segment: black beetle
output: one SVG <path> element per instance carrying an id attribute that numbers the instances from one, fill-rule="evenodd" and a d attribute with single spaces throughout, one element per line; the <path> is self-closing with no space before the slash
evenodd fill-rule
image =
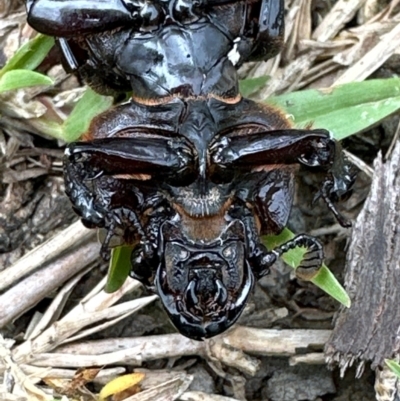
<path id="1" fill-rule="evenodd" d="M 326 170 L 327 175 L 323 185 L 331 195 L 349 187 L 351 180 L 341 149 L 325 130 L 296 130 L 291 128 L 286 119 L 278 110 L 244 99 L 233 105 L 214 99 L 183 100 L 176 98 L 171 102 L 151 107 L 133 102 L 112 109 L 94 120 L 87 135 L 89 141 L 70 144 L 67 148 L 65 163 L 66 192 L 88 226 L 105 227 L 108 233 L 103 246 L 103 257 L 107 255 L 109 242 L 113 236 L 122 237 L 125 243 L 136 245 L 132 254 L 133 276 L 158 293 L 173 322 L 182 334 L 195 339 L 210 337 L 223 331 L 236 321 L 244 307 L 255 280 L 265 275 L 278 256 L 297 245 L 309 248 L 298 271 L 305 276 L 315 273 L 322 264 L 322 247 L 316 239 L 303 235 L 269 252 L 261 242 L 260 235 L 279 233 L 286 225 L 293 200 L 294 176 L 299 164 Z"/>
<path id="2" fill-rule="evenodd" d="M 27 2 L 29 23 L 41 32 L 57 36 L 68 69 L 75 71 L 97 90 L 106 93 L 133 91 L 131 102 L 114 108 L 95 118 L 82 141 L 67 145 L 64 165 L 66 192 L 87 227 L 103 227 L 107 232 L 102 248 L 102 257 L 109 258 L 109 242 L 115 237 L 132 246 L 132 275 L 158 294 L 173 323 L 183 335 L 200 340 L 223 332 L 239 318 L 256 280 L 267 274 L 270 267 L 281 254 L 297 246 L 304 246 L 308 249 L 297 272 L 301 277 L 309 278 L 318 271 L 323 259 L 322 245 L 314 238 L 303 234 L 273 250 L 267 250 L 260 240 L 260 235 L 280 233 L 286 225 L 293 201 L 294 176 L 300 164 L 327 172 L 319 193 L 342 224 L 348 224 L 338 215 L 332 201 L 350 189 L 354 177 L 338 143 L 324 130 L 295 130 L 279 110 L 244 99 L 239 95 L 236 68 L 246 60 L 268 59 L 279 51 L 283 35 L 283 0 L 234 1 L 222 0 L 166 0 L 162 1 L 126 0 L 101 1 L 89 0 L 36 0 Z"/>

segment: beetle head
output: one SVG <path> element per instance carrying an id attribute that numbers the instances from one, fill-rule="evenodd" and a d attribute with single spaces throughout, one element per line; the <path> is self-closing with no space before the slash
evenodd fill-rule
<path id="1" fill-rule="evenodd" d="M 183 237 L 178 227 L 169 222 L 165 223 L 162 228 L 161 252 L 164 252 L 155 279 L 157 291 L 167 312 L 176 328 L 185 336 L 198 340 L 214 336 L 224 331 L 238 319 L 245 305 L 254 281 L 253 275 L 246 257 L 246 248 L 243 224 L 237 220 L 230 224 L 218 240 L 208 244 L 193 243 Z"/>

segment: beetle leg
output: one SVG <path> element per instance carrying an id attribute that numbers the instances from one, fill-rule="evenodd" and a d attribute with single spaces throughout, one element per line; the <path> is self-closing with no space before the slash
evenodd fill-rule
<path id="1" fill-rule="evenodd" d="M 248 135 L 226 136 L 219 139 L 211 146 L 211 162 L 216 166 L 215 171 L 233 169 L 237 168 L 241 170 L 256 171 L 264 168 L 269 165 L 288 165 L 300 163 L 308 167 L 325 170 L 327 174 L 322 184 L 322 190 L 316 195 L 322 197 L 341 225 L 348 227 L 349 223 L 339 215 L 333 203 L 336 199 L 350 191 L 354 181 L 355 175 L 350 164 L 345 157 L 339 143 L 330 137 L 327 131 L 322 129 L 308 130 L 286 129 L 270 131 Z"/>
<path id="2" fill-rule="evenodd" d="M 153 178 L 153 174 L 162 180 L 169 179 L 173 181 L 179 180 L 194 179 L 195 169 L 195 158 L 189 145 L 184 138 L 173 138 L 144 134 L 140 136 L 126 138 L 118 137 L 95 139 L 89 142 L 77 142 L 69 144 L 66 151 L 69 163 L 75 163 L 80 159 L 85 159 L 86 166 L 103 171 L 104 175 L 114 175 L 123 174 L 138 179 L 148 180 Z"/>
<path id="3" fill-rule="evenodd" d="M 269 273 L 269 267 L 273 265 L 276 262 L 278 255 L 272 252 L 268 252 L 265 246 L 261 243 L 258 231 L 255 222 L 253 213 L 244 203 L 240 202 L 241 203 L 233 205 L 228 215 L 233 219 L 238 219 L 242 222 L 246 232 L 246 238 L 247 242 L 246 245 L 249 256 L 249 260 L 251 267 L 256 279 L 258 279 Z"/>
<path id="4" fill-rule="evenodd" d="M 349 221 L 339 213 L 334 203 L 332 197 L 336 195 L 333 191 L 334 183 L 333 179 L 327 177 L 323 183 L 317 194 L 315 196 L 313 202 L 314 203 L 321 197 L 327 206 L 330 211 L 332 212 L 336 219 L 342 227 L 350 228 L 353 224 Z"/>
<path id="5" fill-rule="evenodd" d="M 328 209 L 332 212 L 339 223 L 344 227 L 351 227 L 351 222 L 345 219 L 337 210 L 334 203 L 340 198 L 347 195 L 350 192 L 356 177 L 356 171 L 354 166 L 346 159 L 338 142 L 337 141 L 335 150 L 336 156 L 320 188 L 314 199 L 314 203 L 321 197 L 327 205 Z"/>
<path id="6" fill-rule="evenodd" d="M 267 172 L 265 178 L 259 181 L 257 186 L 257 190 L 253 201 L 249 201 L 254 205 L 256 213 L 260 221 L 262 235 L 274 234 L 278 234 L 286 227 L 293 203 L 295 186 L 294 183 L 294 170 L 296 169 L 291 166 L 283 166 L 281 168 Z"/>
<path id="7" fill-rule="evenodd" d="M 106 261 L 109 257 L 109 244 L 112 237 L 116 235 L 121 237 L 128 242 L 133 238 L 138 236 L 148 256 L 154 250 L 148 239 L 135 210 L 141 210 L 147 207 L 145 195 L 131 182 L 105 175 L 99 167 L 90 165 L 90 157 L 77 153 L 72 156 L 67 153 L 64 170 L 66 193 L 69 197 L 75 210 L 82 218 L 83 223 L 90 228 L 99 227 L 105 227 L 107 233 L 102 245 L 101 254 Z"/>
<path id="8" fill-rule="evenodd" d="M 148 289 L 154 292 L 155 291 L 154 282 L 154 275 L 157 270 L 153 266 L 158 266 L 158 262 L 151 259 L 149 260 L 143 247 L 142 244 L 138 244 L 132 251 L 131 258 L 131 264 L 130 277 L 131 277 L 141 282 Z"/>
<path id="9" fill-rule="evenodd" d="M 128 231 L 132 232 L 139 236 L 143 249 L 150 249 L 147 238 L 140 221 L 135 211 L 130 208 L 122 206 L 122 207 L 115 208 L 110 210 L 105 217 L 105 226 L 107 233 L 105 238 L 102 244 L 100 254 L 104 260 L 109 260 L 110 256 L 109 245 L 112 237 L 116 235 L 121 237 L 125 237 Z"/>
<path id="10" fill-rule="evenodd" d="M 333 159 L 336 157 L 335 150 L 335 140 L 330 137 L 328 131 L 321 129 L 310 130 L 292 129 L 284 129 L 282 130 L 273 130 L 247 135 L 225 136 L 217 139 L 210 147 L 212 162 L 221 167 L 238 167 L 250 170 L 264 165 L 300 163 L 310 167 L 324 167 L 329 168 L 332 164 Z"/>
<path id="11" fill-rule="evenodd" d="M 148 213 L 149 219 L 144 229 L 146 234 L 147 243 L 139 243 L 133 250 L 131 256 L 131 262 L 132 268 L 130 274 L 131 277 L 136 279 L 146 286 L 146 288 L 154 292 L 155 291 L 154 282 L 155 275 L 159 264 L 159 256 L 156 251 L 159 244 L 158 240 L 161 226 L 172 214 L 171 208 L 165 203 L 159 203 L 159 199 L 154 202 L 150 202 L 148 206 L 153 210 Z"/>
<path id="12" fill-rule="evenodd" d="M 130 24 L 134 21 L 134 10 L 128 10 L 128 6 L 133 3 L 117 0 L 28 0 L 26 4 L 28 16 L 27 20 L 30 25 L 39 32 L 52 36 L 63 37 L 76 37 L 81 35 L 92 34 L 109 30 L 125 25 Z"/>
<path id="13" fill-rule="evenodd" d="M 66 38 L 58 38 L 57 37 L 56 42 L 58 46 L 61 51 L 63 60 L 63 66 L 66 71 L 70 73 L 74 73 L 78 71 L 79 66 L 78 62 Z"/>
<path id="14" fill-rule="evenodd" d="M 313 279 L 319 271 L 322 266 L 324 257 L 322 244 L 314 237 L 304 234 L 300 234 L 287 242 L 267 252 L 265 246 L 263 250 L 261 245 L 258 248 L 259 254 L 255 255 L 257 264 L 257 268 L 252 270 L 258 279 L 268 274 L 270 270 L 269 269 L 276 261 L 278 257 L 297 247 L 303 247 L 307 248 L 302 260 L 296 270 L 296 276 L 301 279 L 309 281 Z"/>
<path id="15" fill-rule="evenodd" d="M 284 39 L 284 0 L 259 0 L 258 2 L 248 1 L 246 18 L 247 22 L 245 29 L 245 36 L 252 38 L 252 47 L 250 56 L 244 61 L 259 61 L 266 60 L 275 56 L 279 53 L 282 48 Z"/>
<path id="16" fill-rule="evenodd" d="M 83 163 L 70 163 L 67 161 L 64 162 L 64 169 L 65 191 L 72 203 L 73 207 L 77 214 L 81 216 L 83 224 L 89 228 L 100 227 L 104 227 L 105 221 L 106 209 L 97 202 L 95 202 L 94 195 L 85 182 L 90 178 L 86 169 L 83 168 Z M 93 176 L 99 173 L 94 171 L 93 171 Z"/>

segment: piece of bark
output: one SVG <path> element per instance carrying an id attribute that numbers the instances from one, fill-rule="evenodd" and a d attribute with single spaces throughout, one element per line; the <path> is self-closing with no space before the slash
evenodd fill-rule
<path id="1" fill-rule="evenodd" d="M 384 358 L 392 358 L 399 354 L 400 340 L 399 334 L 400 326 L 400 236 L 398 232 L 400 224 L 400 143 L 397 143 L 390 160 L 384 164 L 380 154 L 374 162 L 374 178 L 369 196 L 354 226 L 346 264 L 345 286 L 353 304 L 349 309 L 341 309 L 335 323 L 335 327 L 325 349 L 328 363 L 332 366 L 339 365 L 342 376 L 346 369 L 356 361 L 359 363 L 356 374 L 361 377 L 365 363 L 370 362 L 373 369 L 384 365 Z"/>

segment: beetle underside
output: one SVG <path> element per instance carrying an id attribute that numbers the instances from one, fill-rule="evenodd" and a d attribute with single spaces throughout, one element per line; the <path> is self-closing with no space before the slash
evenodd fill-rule
<path id="1" fill-rule="evenodd" d="M 255 281 L 268 273 L 270 267 L 280 255 L 297 246 L 305 246 L 307 250 L 297 271 L 301 277 L 309 279 L 317 272 L 323 261 L 322 247 L 315 238 L 303 234 L 272 250 L 267 250 L 261 240 L 261 235 L 281 233 L 287 222 L 293 201 L 294 175 L 300 165 L 326 173 L 319 194 L 342 225 L 349 225 L 337 212 L 333 202 L 351 188 L 354 175 L 337 142 L 324 130 L 294 129 L 280 110 L 240 98 L 236 70 L 244 61 L 265 60 L 277 54 L 283 40 L 284 0 L 203 0 L 125 1 L 72 0 L 66 3 L 55 0 L 27 0 L 28 21 L 37 30 L 57 37 L 66 68 L 82 77 L 99 92 L 115 95 L 133 90 L 131 102 L 116 107 L 95 118 L 82 140 L 67 146 L 64 166 L 66 191 L 76 211 L 88 227 L 104 228 L 106 232 L 101 255 L 108 259 L 110 241 L 114 238 L 132 247 L 132 275 L 158 294 L 172 322 L 183 335 L 200 340 L 223 332 L 237 320 L 244 308 Z"/>

